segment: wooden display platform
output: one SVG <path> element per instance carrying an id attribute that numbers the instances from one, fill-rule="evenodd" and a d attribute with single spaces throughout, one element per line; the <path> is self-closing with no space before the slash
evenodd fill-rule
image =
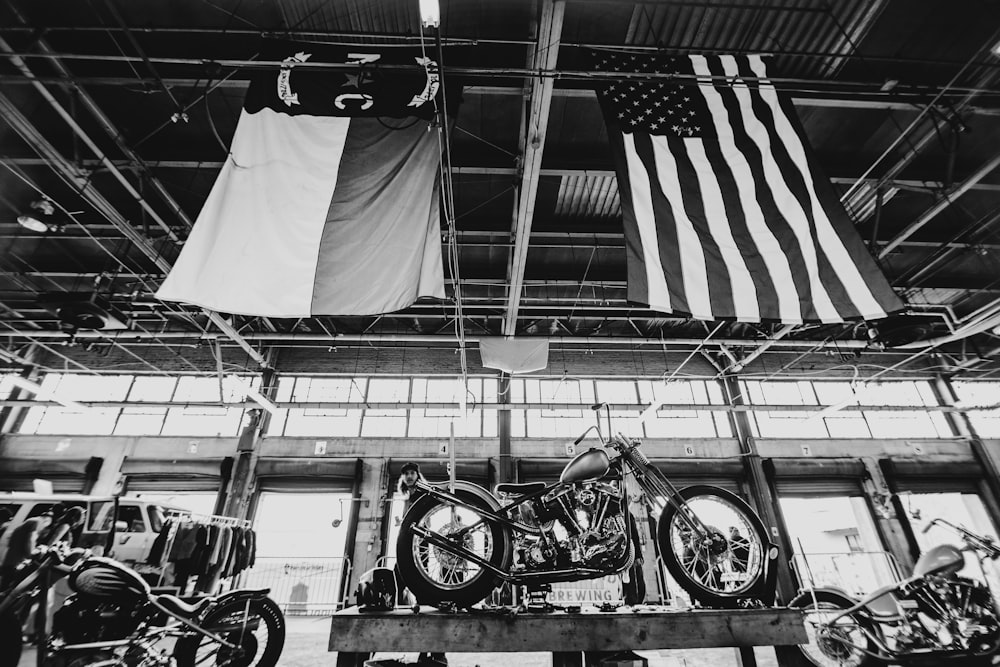
<path id="1" fill-rule="evenodd" d="M 490 612 L 445 613 L 431 607 L 423 607 L 419 614 L 407 609 L 375 613 L 361 613 L 356 606 L 333 614 L 328 650 L 340 652 L 345 659 L 336 663 L 341 666 L 362 664 L 361 655 L 377 652 L 531 652 L 576 653 L 593 651 L 650 650 L 682 648 L 739 647 L 790 645 L 807 642 L 801 611 L 782 608 L 731 610 L 676 609 L 644 606 L 638 611 L 591 612 L 573 613 L 558 611 L 550 613 L 521 612 L 515 615 Z"/>

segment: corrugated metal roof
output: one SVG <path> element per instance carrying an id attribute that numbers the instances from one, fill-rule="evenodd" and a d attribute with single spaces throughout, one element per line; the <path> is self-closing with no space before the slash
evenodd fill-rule
<path id="1" fill-rule="evenodd" d="M 699 51 L 805 52 L 812 53 L 849 54 L 868 31 L 886 5 L 888 0 L 845 0 L 832 3 L 822 0 L 776 0 L 765 3 L 748 3 L 744 6 L 735 6 L 730 2 L 715 3 L 708 1 L 696 3 L 672 3 L 636 4 L 624 43 L 642 45 L 661 45 L 666 48 Z M 786 75 L 831 77 L 842 66 L 843 58 L 834 56 L 823 58 L 782 55 L 776 58 L 775 72 Z"/>
<path id="2" fill-rule="evenodd" d="M 584 173 L 583 175 L 565 176 L 561 178 L 555 209 L 555 216 L 578 217 L 601 219 L 617 218 L 621 215 L 617 179 L 613 176 L 594 176 Z"/>

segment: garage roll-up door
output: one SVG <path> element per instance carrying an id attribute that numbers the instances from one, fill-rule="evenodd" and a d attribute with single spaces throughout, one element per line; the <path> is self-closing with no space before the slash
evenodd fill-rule
<path id="1" fill-rule="evenodd" d="M 146 459 L 127 457 L 122 465 L 121 471 L 127 478 L 128 492 L 217 492 L 222 482 L 222 472 L 223 458 L 188 459 L 180 460 Z"/>
<path id="2" fill-rule="evenodd" d="M 979 465 L 972 461 L 939 462 L 910 460 L 906 461 L 883 459 L 878 462 L 893 489 L 897 492 L 909 491 L 916 493 L 955 492 L 978 493 L 985 473 Z"/>
<path id="3" fill-rule="evenodd" d="M 96 457 L 88 459 L 36 459 L 0 458 L 0 491 L 33 492 L 33 479 L 40 479 L 52 482 L 54 492 L 67 493 L 78 493 L 86 491 L 88 484 L 97 478 L 103 459 Z"/>
<path id="4" fill-rule="evenodd" d="M 824 495 L 837 496 L 861 495 L 862 491 L 862 481 L 867 474 L 864 464 L 856 459 L 788 459 L 776 458 L 764 460 L 765 473 L 773 476 L 778 495 L 820 496 Z"/>
<path id="5" fill-rule="evenodd" d="M 265 458 L 258 461 L 256 468 L 257 488 L 262 491 L 281 491 L 285 492 L 312 491 L 352 492 L 356 478 L 360 473 L 359 459 Z"/>
<path id="6" fill-rule="evenodd" d="M 745 477 L 745 469 L 741 460 L 735 459 L 720 459 L 716 460 L 696 459 L 654 459 L 650 461 L 678 488 L 696 485 L 706 485 L 717 486 L 734 493 L 741 495 L 740 483 Z"/>
<path id="7" fill-rule="evenodd" d="M 449 477 L 447 466 L 439 459 L 394 459 L 389 462 L 388 468 L 391 486 L 395 488 L 403 465 L 408 462 L 416 463 L 420 468 L 420 473 L 430 482 L 443 482 L 448 481 Z M 474 483 L 485 488 L 489 488 L 493 477 L 488 459 L 457 459 L 456 464 L 456 479 Z"/>

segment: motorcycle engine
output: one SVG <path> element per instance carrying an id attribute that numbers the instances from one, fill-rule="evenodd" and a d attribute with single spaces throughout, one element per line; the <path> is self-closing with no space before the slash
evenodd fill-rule
<path id="1" fill-rule="evenodd" d="M 69 645 L 89 642 L 118 640 L 126 638 L 134 632 L 143 618 L 142 614 L 134 603 L 124 602 L 110 602 L 94 603 L 91 599 L 84 603 L 76 596 L 71 596 L 53 616 L 53 635 Z"/>
<path id="2" fill-rule="evenodd" d="M 976 581 L 959 577 L 931 577 L 925 579 L 918 588 L 911 590 L 909 595 L 916 603 L 916 609 L 908 610 L 907 617 L 910 630 L 899 647 L 906 651 L 917 649 L 937 649 L 978 652 L 986 649 L 995 642 L 1000 631 L 1000 621 L 995 614 L 989 590 Z"/>
<path id="3" fill-rule="evenodd" d="M 542 532 L 542 537 L 519 534 L 515 548 L 515 569 L 528 570 L 539 570 L 574 567 L 600 567 L 621 557 L 628 546 L 629 537 L 617 488 L 609 483 L 588 482 L 569 487 L 558 488 L 529 506 L 522 506 L 519 517 L 527 523 L 538 526 Z"/>

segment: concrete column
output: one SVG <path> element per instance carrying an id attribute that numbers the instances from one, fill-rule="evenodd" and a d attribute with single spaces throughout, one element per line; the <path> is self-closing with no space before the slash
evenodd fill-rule
<path id="1" fill-rule="evenodd" d="M 498 454 L 499 458 L 498 483 L 510 483 L 516 481 L 516 474 L 511 453 L 511 414 L 509 410 L 497 410 L 498 426 L 499 448 Z M 510 403 L 510 390 L 511 376 L 507 373 L 501 373 L 499 384 L 498 403 L 505 404 Z"/>
<path id="2" fill-rule="evenodd" d="M 388 459 L 364 459 L 359 480 L 355 487 L 354 500 L 352 504 L 352 528 L 353 542 L 349 540 L 346 550 L 351 560 L 352 570 L 347 590 L 350 596 L 356 590 L 360 575 L 375 566 L 382 551 L 382 536 L 381 523 L 386 504 L 384 500 L 388 482 Z"/>

